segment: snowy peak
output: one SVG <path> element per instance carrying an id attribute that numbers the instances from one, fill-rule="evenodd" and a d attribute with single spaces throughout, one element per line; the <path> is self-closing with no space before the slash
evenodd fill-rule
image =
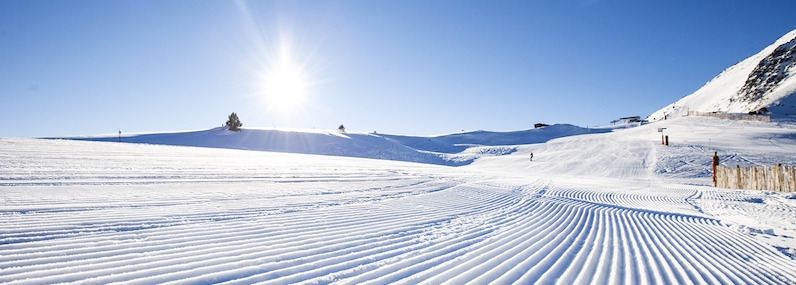
<path id="1" fill-rule="evenodd" d="M 764 107 L 775 117 L 789 117 L 796 116 L 796 99 L 793 95 L 796 91 L 796 84 L 794 52 L 796 48 L 796 30 L 793 30 L 756 54 L 726 69 L 695 92 L 651 114 L 647 119 L 651 121 L 661 120 L 667 117 L 677 117 L 686 115 L 688 111 L 709 112 L 746 113 L 757 111 Z"/>

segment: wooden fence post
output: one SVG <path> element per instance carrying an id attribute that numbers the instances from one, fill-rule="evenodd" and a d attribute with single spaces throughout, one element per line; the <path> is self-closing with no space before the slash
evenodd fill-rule
<path id="1" fill-rule="evenodd" d="M 790 188 L 789 192 L 796 192 L 796 167 L 792 166 L 790 166 Z"/>
<path id="2" fill-rule="evenodd" d="M 789 179 L 790 187 L 789 192 L 796 192 L 796 167 L 792 166 L 789 166 Z"/>
<path id="3" fill-rule="evenodd" d="M 766 183 L 765 166 L 761 166 L 758 168 L 759 174 L 759 186 L 760 190 L 765 189 L 766 185 Z"/>
<path id="4" fill-rule="evenodd" d="M 729 179 L 730 174 L 728 170 L 730 169 L 728 168 L 722 168 L 722 170 L 721 171 L 724 177 L 722 180 L 723 188 L 730 188 Z"/>
<path id="5" fill-rule="evenodd" d="M 735 178 L 735 188 L 733 189 L 741 189 L 741 184 L 740 169 L 739 165 L 736 165 Z"/>
<path id="6" fill-rule="evenodd" d="M 775 178 L 776 180 L 774 190 L 778 191 L 782 191 L 782 181 L 783 183 L 781 172 L 781 164 L 777 164 L 779 165 L 774 166 L 775 172 Z"/>
<path id="7" fill-rule="evenodd" d="M 724 177 L 723 185 L 724 184 L 723 188 L 731 188 L 730 183 L 730 168 L 728 167 L 724 168 L 722 170 Z"/>
<path id="8" fill-rule="evenodd" d="M 758 190 L 758 182 L 757 171 L 757 167 L 751 167 L 750 169 L 752 173 L 752 183 L 753 189 Z"/>
<path id="9" fill-rule="evenodd" d="M 763 189 L 769 189 L 771 186 L 770 179 L 771 177 L 770 172 L 771 168 L 769 166 L 765 166 L 764 169 L 763 176 L 764 174 L 764 182 Z"/>

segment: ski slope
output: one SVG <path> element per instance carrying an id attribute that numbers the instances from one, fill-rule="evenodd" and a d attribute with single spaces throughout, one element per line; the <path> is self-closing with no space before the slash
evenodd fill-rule
<path id="1" fill-rule="evenodd" d="M 711 185 L 711 160 L 714 152 L 718 152 L 722 164 L 728 166 L 739 165 L 743 167 L 755 165 L 796 164 L 796 124 L 789 122 L 759 122 L 726 120 L 694 116 L 672 119 L 609 133 L 564 137 L 541 144 L 518 146 L 516 151 L 505 156 L 481 157 L 471 165 L 486 171 L 491 171 L 559 175 L 605 177 L 624 179 L 649 179 L 698 185 Z M 662 134 L 669 137 L 670 146 L 662 146 Z M 531 151 L 535 154 L 533 163 L 528 163 Z"/>
<path id="2" fill-rule="evenodd" d="M 728 122 L 707 118 L 685 118 L 610 133 L 564 137 L 527 145 L 513 146 L 514 151 L 495 156 L 489 149 L 505 146 L 478 146 L 465 151 L 476 158 L 471 165 L 458 167 L 358 158 L 224 149 L 60 140 L 0 139 L 0 283 L 19 284 L 84 283 L 249 284 L 374 284 L 397 283 L 428 284 L 554 284 L 646 284 L 653 283 L 676 284 L 796 284 L 796 196 L 779 193 L 708 188 L 703 169 L 710 166 L 705 153 L 717 150 L 727 162 L 768 163 L 775 159 L 795 161 L 792 125 Z M 659 145 L 657 129 L 665 124 L 672 143 L 668 148 Z"/>

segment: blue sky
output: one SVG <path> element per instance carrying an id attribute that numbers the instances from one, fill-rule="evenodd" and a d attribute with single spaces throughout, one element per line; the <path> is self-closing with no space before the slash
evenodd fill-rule
<path id="1" fill-rule="evenodd" d="M 601 125 L 621 116 L 646 115 L 696 90 L 725 68 L 753 54 L 796 27 L 796 1 L 278 1 L 30 1 L 2 0 L 0 4 L 0 121 L 0 137 L 25 137 L 81 135 L 123 132 L 147 132 L 204 129 L 221 126 L 230 112 L 237 112 L 246 127 L 278 127 L 332 129 L 343 123 L 351 131 L 430 135 L 477 129 L 500 131 L 532 128 L 533 123 L 570 123 L 583 126 Z M 282 62 L 288 62 L 300 75 L 302 100 L 287 107 L 273 101 L 272 72 Z"/>

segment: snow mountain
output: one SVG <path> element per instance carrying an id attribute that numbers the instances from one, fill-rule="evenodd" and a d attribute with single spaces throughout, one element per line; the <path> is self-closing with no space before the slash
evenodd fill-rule
<path id="1" fill-rule="evenodd" d="M 761 111 L 768 111 L 774 117 L 796 117 L 796 68 L 796 29 L 786 34 L 758 53 L 726 69 L 695 92 L 651 114 L 647 119 L 654 122 L 669 117 L 685 116 L 688 111 L 710 112 L 745 113 Z"/>

